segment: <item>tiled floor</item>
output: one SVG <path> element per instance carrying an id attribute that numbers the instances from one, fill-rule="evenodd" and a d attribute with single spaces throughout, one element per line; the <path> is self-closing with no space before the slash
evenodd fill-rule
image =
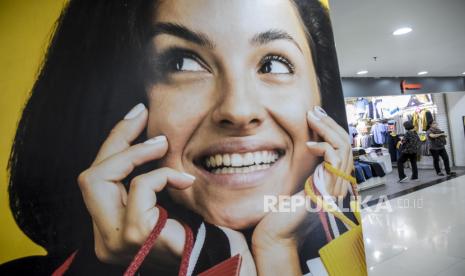
<path id="1" fill-rule="evenodd" d="M 362 210 L 363 226 L 368 272 L 372 276 L 393 275 L 399 276 L 406 275 L 441 276 L 450 275 L 465 276 L 465 176 L 460 176 L 451 180 L 392 199 L 384 207 L 376 212 L 376 206 L 372 206 L 368 209 Z M 392 211 L 387 210 L 390 204 Z"/>
<path id="2" fill-rule="evenodd" d="M 401 191 L 407 190 L 432 181 L 441 180 L 441 179 L 446 180 L 448 176 L 437 176 L 434 169 L 423 169 L 419 170 L 419 181 L 409 181 L 401 183 L 398 183 L 398 176 L 397 169 L 393 168 L 394 169 L 390 174 L 386 175 L 386 184 L 384 185 L 361 191 L 360 194 L 363 197 L 370 195 L 374 198 L 378 198 L 385 195 L 391 195 L 397 193 Z M 452 170 L 460 175 L 465 174 L 465 167 L 456 167 Z M 405 171 L 406 175 L 410 177 L 411 175 L 411 170 L 407 168 Z"/>

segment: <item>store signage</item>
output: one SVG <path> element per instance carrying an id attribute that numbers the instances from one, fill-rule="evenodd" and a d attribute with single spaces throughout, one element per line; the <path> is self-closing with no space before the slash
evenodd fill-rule
<path id="1" fill-rule="evenodd" d="M 422 85 L 420 84 L 409 84 L 405 81 L 407 80 L 402 80 L 401 83 L 401 93 L 403 94 L 408 90 L 417 90 L 422 88 Z"/>

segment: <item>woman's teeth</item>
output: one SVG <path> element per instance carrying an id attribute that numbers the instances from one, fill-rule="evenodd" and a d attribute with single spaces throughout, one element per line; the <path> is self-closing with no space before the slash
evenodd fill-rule
<path id="1" fill-rule="evenodd" d="M 268 168 L 271 167 L 271 164 L 265 164 L 261 165 L 256 165 L 244 167 L 226 167 L 213 169 L 211 172 L 215 174 L 239 174 L 248 173 L 260 170 L 263 170 Z"/>
<path id="2" fill-rule="evenodd" d="M 206 157 L 205 162 L 206 168 L 213 173 L 219 174 L 238 173 L 247 173 L 255 171 L 269 168 L 279 157 L 278 153 L 273 151 L 260 151 L 256 152 L 241 153 L 225 154 L 218 154 Z"/>

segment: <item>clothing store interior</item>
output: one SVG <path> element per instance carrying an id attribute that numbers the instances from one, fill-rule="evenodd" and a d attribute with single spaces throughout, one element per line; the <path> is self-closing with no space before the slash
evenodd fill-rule
<path id="1" fill-rule="evenodd" d="M 376 198 L 395 194 L 430 182 L 439 180 L 448 176 L 444 160 L 439 162 L 439 173 L 435 170 L 431 147 L 433 142 L 428 137 L 428 131 L 432 122 L 437 122 L 438 128 L 445 133 L 445 147 L 450 168 L 449 174 L 461 174 L 465 172 L 465 167 L 454 166 L 447 106 L 447 95 L 443 92 L 426 94 L 354 97 L 345 97 L 345 104 L 349 128 L 349 138 L 352 146 L 355 163 L 355 174 L 361 195 L 370 195 Z M 398 162 L 401 152 L 401 141 L 407 131 L 402 124 L 407 121 L 413 122 L 415 131 L 419 137 L 420 143 L 417 155 L 418 179 L 414 180 L 410 177 L 401 183 L 397 172 Z M 403 164 L 408 177 L 412 175 L 412 165 L 408 161 Z M 456 96 L 463 93 L 459 93 L 452 96 Z"/>
<path id="2" fill-rule="evenodd" d="M 465 1 L 461 0 L 389 0 L 330 0 L 331 15 L 346 107 L 347 120 L 350 130 L 350 140 L 356 165 L 357 186 L 362 199 L 362 223 L 368 275 L 373 276 L 397 275 L 460 276 L 465 275 L 465 157 L 465 44 Z M 419 137 L 418 150 L 415 154 L 419 180 L 411 180 L 413 175 L 410 161 L 399 162 L 400 152 L 404 147 L 398 142 L 413 131 Z M 412 123 L 413 129 L 408 133 L 403 125 L 406 121 Z M 399 175 L 398 163 L 402 163 L 405 175 Z M 447 174 L 444 158 L 448 160 L 451 174 Z M 432 143 L 429 135 L 442 138 Z M 390 206 L 385 209 L 377 209 L 378 206 Z M 433 152 L 439 161 L 434 162 Z M 439 170 L 439 175 L 434 167 L 436 163 Z"/>

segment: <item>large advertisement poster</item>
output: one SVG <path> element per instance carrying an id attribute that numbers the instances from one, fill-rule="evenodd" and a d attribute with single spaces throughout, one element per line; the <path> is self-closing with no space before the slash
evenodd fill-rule
<path id="1" fill-rule="evenodd" d="M 85 1 L 70 0 L 65 4 L 29 97 L 17 125 L 8 166 L 8 205 L 2 212 L 11 212 L 19 228 L 33 242 L 46 250 L 41 255 L 34 251 L 17 254 L 11 242 L 3 238 L 1 274 L 66 275 L 146 275 L 366 275 L 366 269 L 361 225 L 354 179 L 352 154 L 347 132 L 346 117 L 337 61 L 327 4 L 316 0 L 158 1 L 139 0 Z"/>

